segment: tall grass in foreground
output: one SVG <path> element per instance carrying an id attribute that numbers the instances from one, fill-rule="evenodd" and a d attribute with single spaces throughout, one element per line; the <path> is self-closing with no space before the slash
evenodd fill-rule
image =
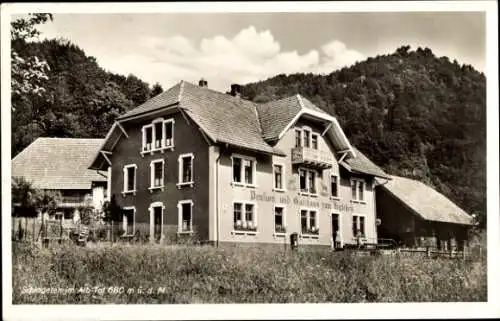
<path id="1" fill-rule="evenodd" d="M 108 247 L 88 248 L 65 246 L 40 249 L 29 245 L 13 244 L 13 303 L 55 304 L 72 303 L 261 303 L 350 302 L 406 302 L 427 301 L 442 302 L 465 301 L 487 301 L 486 260 L 471 261 L 414 257 L 371 256 L 363 257 L 323 250 L 301 251 L 294 253 L 280 249 L 254 248 L 174 247 L 117 245 Z M 74 293 L 35 294 L 23 293 L 30 288 L 75 289 Z M 90 289 L 89 293 L 79 293 L 78 288 Z M 127 293 L 128 289 L 134 289 L 134 293 Z"/>

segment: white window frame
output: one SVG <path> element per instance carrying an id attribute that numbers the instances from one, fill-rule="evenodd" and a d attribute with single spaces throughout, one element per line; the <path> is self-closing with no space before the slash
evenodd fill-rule
<path id="1" fill-rule="evenodd" d="M 257 187 L 257 172 L 256 168 L 257 164 L 257 161 L 255 157 L 247 156 L 239 154 L 232 154 L 231 157 L 231 163 L 232 161 L 231 170 L 231 184 L 235 186 L 239 186 L 255 188 Z M 253 182 L 250 184 L 245 183 L 244 167 L 243 162 L 244 164 L 244 160 L 251 161 L 252 161 Z M 240 173 L 241 182 L 235 182 L 234 179 L 234 160 L 235 158 L 239 158 L 241 160 L 241 164 Z"/>
<path id="2" fill-rule="evenodd" d="M 257 204 L 255 202 L 243 201 L 233 201 L 231 211 L 232 211 L 231 220 L 233 228 L 233 230 L 230 234 L 247 235 L 254 235 L 258 234 Z M 253 218 L 252 222 L 254 227 L 255 227 L 255 231 L 243 230 L 239 230 L 235 228 L 234 217 L 234 204 L 241 204 L 241 220 L 243 225 L 244 223 L 242 222 L 246 222 L 246 205 L 252 205 L 253 207 Z"/>
<path id="3" fill-rule="evenodd" d="M 137 185 L 137 165 L 135 164 L 128 164 L 123 167 L 123 186 L 122 195 L 131 194 L 136 195 Z M 132 190 L 128 190 L 128 169 L 130 168 L 134 168 L 134 189 Z"/>
<path id="4" fill-rule="evenodd" d="M 334 200 L 340 200 L 340 175 L 339 175 L 335 173 L 331 173 L 330 176 L 330 198 Z M 337 181 L 337 195 L 335 196 L 333 195 L 332 184 L 332 177 L 336 177 Z"/>
<path id="5" fill-rule="evenodd" d="M 123 236 L 130 236 L 135 234 L 135 225 L 136 211 L 136 207 L 134 206 L 127 206 L 122 208 L 124 211 L 128 211 L 132 210 L 133 212 L 132 229 L 133 233 L 131 234 L 127 234 L 127 228 L 129 223 L 127 218 L 126 215 L 122 214 L 123 225 L 123 229 L 124 231 Z"/>
<path id="6" fill-rule="evenodd" d="M 146 153 L 154 152 L 154 141 L 155 137 L 154 132 L 154 127 L 152 123 L 145 125 L 142 128 L 142 138 L 141 155 L 145 154 Z M 151 148 L 147 150 L 145 148 L 147 143 L 146 140 L 146 130 L 149 128 L 151 128 L 152 136 Z"/>
<path id="7" fill-rule="evenodd" d="M 165 160 L 163 159 L 155 159 L 157 160 L 152 160 L 150 163 L 150 186 L 149 188 L 150 192 L 154 192 L 152 191 L 159 188 L 162 192 L 164 190 L 165 184 Z M 162 165 L 162 182 L 163 184 L 159 186 L 154 186 L 155 174 L 154 167 L 156 163 L 161 163 Z"/>
<path id="8" fill-rule="evenodd" d="M 140 155 L 143 156 L 146 154 L 150 154 L 152 155 L 157 151 L 164 152 L 164 150 L 174 150 L 174 146 L 175 120 L 171 118 L 165 120 L 162 118 L 156 118 L 146 125 L 142 126 L 142 143 Z M 166 123 L 172 123 L 172 145 L 166 146 Z M 160 142 L 160 147 L 156 147 L 156 126 L 159 122 L 163 125 L 161 126 L 162 134 L 162 138 Z M 146 143 L 146 129 L 151 128 L 152 132 L 152 136 L 151 149 L 145 151 Z"/>
<path id="9" fill-rule="evenodd" d="M 356 230 L 360 229 L 360 219 L 357 218 L 361 217 L 364 217 L 364 229 L 362 239 L 365 239 L 366 241 L 367 235 L 366 231 L 367 229 L 367 217 L 365 214 L 353 213 L 352 216 L 352 222 L 350 223 L 355 223 L 353 222 L 356 221 Z M 353 224 L 351 226 L 351 231 L 352 231 L 354 240 L 356 240 L 356 234 L 352 230 Z"/>
<path id="10" fill-rule="evenodd" d="M 161 229 L 160 234 L 161 232 L 160 240 L 161 242 L 164 238 L 164 229 L 163 231 L 164 223 L 164 213 L 165 207 L 163 203 L 163 202 L 158 201 L 150 204 L 149 209 L 148 207 L 150 218 L 150 242 L 154 242 L 154 208 L 159 207 L 161 207 Z"/>
<path id="11" fill-rule="evenodd" d="M 299 211 L 299 218 L 300 234 L 301 238 L 309 238 L 318 239 L 320 230 L 319 227 L 319 209 L 313 208 L 300 208 Z M 302 211 L 306 211 L 306 228 L 307 230 L 311 229 L 310 222 L 310 213 L 315 211 L 316 215 L 315 220 L 315 224 L 314 228 L 318 229 L 318 234 L 307 233 L 303 233 L 302 228 Z"/>
<path id="12" fill-rule="evenodd" d="M 193 233 L 193 217 L 194 217 L 193 213 L 194 205 L 193 201 L 190 199 L 188 200 L 183 200 L 179 201 L 177 205 L 178 211 L 178 229 L 177 233 L 180 234 L 189 234 Z M 190 204 L 191 210 L 190 226 L 187 228 L 190 228 L 186 231 L 182 229 L 182 220 L 183 214 L 182 210 L 184 204 Z"/>
<path id="13" fill-rule="evenodd" d="M 279 192 L 284 192 L 286 191 L 285 182 L 286 182 L 285 175 L 285 165 L 282 163 L 278 162 L 274 162 L 273 165 L 273 190 Z M 275 166 L 280 166 L 281 168 L 281 188 L 277 188 L 276 185 L 276 177 Z"/>
<path id="14" fill-rule="evenodd" d="M 300 195 L 310 196 L 317 197 L 318 195 L 318 186 L 319 172 L 316 170 L 310 168 L 300 167 L 298 169 L 298 174 L 299 178 L 298 180 L 299 186 L 298 190 Z M 306 182 L 306 192 L 303 192 L 300 187 L 300 172 L 301 170 L 306 172 L 305 178 Z M 314 183 L 315 193 L 311 193 L 310 190 L 309 178 L 310 172 L 314 172 L 315 174 L 315 178 Z"/>
<path id="15" fill-rule="evenodd" d="M 273 218 L 273 227 L 274 225 L 273 234 L 275 236 L 282 236 L 286 235 L 287 224 L 286 219 L 286 206 L 280 205 L 275 205 L 273 209 L 274 209 Z M 276 229 L 276 223 L 275 219 L 276 213 L 276 208 L 280 208 L 283 210 L 282 215 L 282 221 L 283 227 L 285 230 L 285 232 L 277 232 Z"/>
<path id="16" fill-rule="evenodd" d="M 351 202 L 362 203 L 366 203 L 366 190 L 367 192 L 366 186 L 366 182 L 364 179 L 358 178 L 351 178 L 350 181 L 350 188 Z M 363 183 L 363 199 L 360 199 L 359 196 L 359 184 L 362 183 Z M 356 186 L 356 194 L 355 198 L 352 198 L 352 188 L 353 182 Z"/>
<path id="17" fill-rule="evenodd" d="M 187 153 L 179 155 L 178 160 L 178 180 L 177 187 L 180 188 L 184 186 L 188 186 L 193 187 L 194 183 L 194 158 L 195 158 L 193 153 Z M 182 182 L 183 176 L 183 166 L 184 162 L 183 159 L 188 157 L 192 158 L 191 159 L 191 181 L 187 182 Z"/>
<path id="18" fill-rule="evenodd" d="M 163 136 L 162 148 L 168 150 L 172 150 L 174 149 L 175 135 L 175 120 L 172 118 L 168 118 L 170 119 L 166 119 L 163 123 Z M 172 139 L 171 145 L 167 146 L 166 143 L 166 124 L 168 123 L 172 123 L 172 136 L 171 141 Z"/>

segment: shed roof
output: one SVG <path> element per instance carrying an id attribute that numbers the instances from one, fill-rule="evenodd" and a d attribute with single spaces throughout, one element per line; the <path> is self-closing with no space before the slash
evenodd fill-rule
<path id="1" fill-rule="evenodd" d="M 91 189 L 92 182 L 105 182 L 106 178 L 99 174 L 94 170 L 87 169 L 90 163 L 102 144 L 103 139 L 58 138 L 39 137 L 12 159 L 12 177 L 23 177 L 27 180 L 32 182 L 35 188 L 46 189 Z"/>
<path id="2" fill-rule="evenodd" d="M 385 184 L 380 185 L 381 188 L 397 199 L 402 202 L 418 216 L 425 220 L 432 221 L 452 223 L 466 225 L 472 225 L 472 216 L 467 213 L 445 196 L 429 186 L 419 181 L 407 178 L 396 176 L 391 176 L 392 179 Z"/>

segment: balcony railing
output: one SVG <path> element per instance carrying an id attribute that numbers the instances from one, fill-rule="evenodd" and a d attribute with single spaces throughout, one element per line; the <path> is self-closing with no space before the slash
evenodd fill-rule
<path id="1" fill-rule="evenodd" d="M 303 147 L 296 147 L 292 149 L 292 164 L 301 164 L 319 168 L 324 169 L 329 168 L 333 166 L 333 159 L 331 155 L 327 152 L 321 150 Z"/>

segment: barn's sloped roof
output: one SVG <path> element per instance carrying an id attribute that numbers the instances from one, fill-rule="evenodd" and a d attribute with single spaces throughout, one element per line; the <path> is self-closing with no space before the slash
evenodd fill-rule
<path id="1" fill-rule="evenodd" d="M 445 196 L 429 186 L 419 181 L 407 178 L 396 176 L 391 176 L 391 180 L 377 188 L 381 188 L 400 201 L 413 211 L 416 215 L 420 216 L 423 220 L 469 225 L 473 225 L 472 217 L 462 209 Z"/>
<path id="2" fill-rule="evenodd" d="M 91 189 L 92 182 L 105 182 L 106 178 L 99 174 L 94 170 L 87 169 L 90 163 L 102 144 L 103 139 L 54 138 L 41 137 L 38 138 L 12 159 L 12 177 L 23 177 L 27 180 L 32 182 L 35 188 L 44 189 Z"/>

